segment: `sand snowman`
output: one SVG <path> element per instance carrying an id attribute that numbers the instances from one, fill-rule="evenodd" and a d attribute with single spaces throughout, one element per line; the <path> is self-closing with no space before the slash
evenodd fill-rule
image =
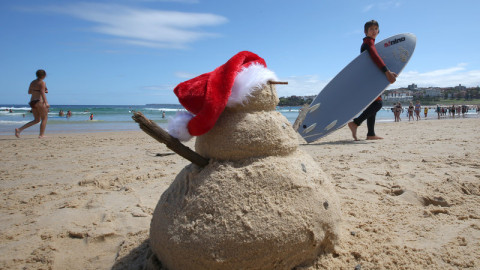
<path id="1" fill-rule="evenodd" d="M 170 122 L 169 133 L 184 141 L 196 135 L 195 151 L 211 160 L 204 168 L 191 164 L 182 170 L 171 185 L 162 195 L 153 214 L 150 231 L 150 248 L 165 269 L 290 269 L 311 264 L 320 253 L 331 251 L 337 241 L 340 218 L 338 200 L 328 177 L 311 157 L 299 149 L 297 136 L 287 119 L 275 110 L 278 100 L 274 85 L 267 82 L 276 79 L 274 73 L 267 69 L 264 60 L 253 53 L 244 51 L 231 58 L 228 62 L 211 72 L 180 84 L 175 88 L 175 92 L 183 106 L 193 114 L 179 115 Z"/>

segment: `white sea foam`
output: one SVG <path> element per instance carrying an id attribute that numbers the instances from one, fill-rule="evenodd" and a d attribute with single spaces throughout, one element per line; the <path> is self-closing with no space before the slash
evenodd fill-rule
<path id="1" fill-rule="evenodd" d="M 186 111 L 185 109 L 181 108 L 182 109 L 178 108 L 146 108 L 143 110 L 150 111 L 158 111 L 173 112 L 182 111 Z"/>
<path id="2" fill-rule="evenodd" d="M 277 111 L 282 112 L 299 112 L 300 109 L 298 108 L 281 107 L 280 107 L 277 107 Z"/>
<path id="3" fill-rule="evenodd" d="M 20 116 L 25 114 L 25 112 L 13 112 L 11 113 L 7 111 L 0 111 L 0 115 L 5 116 Z"/>
<path id="4" fill-rule="evenodd" d="M 2 106 L 4 107 L 0 107 L 0 111 L 3 111 L 12 109 L 13 110 L 18 111 L 20 110 L 25 111 L 29 111 L 32 109 L 29 107 L 8 107 Z M 5 111 L 7 112 L 9 111 Z"/>
<path id="5" fill-rule="evenodd" d="M 27 123 L 30 121 L 12 121 L 0 120 L 0 125 L 22 125 Z"/>

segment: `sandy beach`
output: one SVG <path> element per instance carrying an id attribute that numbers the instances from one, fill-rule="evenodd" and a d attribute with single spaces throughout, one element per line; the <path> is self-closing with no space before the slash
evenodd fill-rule
<path id="1" fill-rule="evenodd" d="M 341 240 L 334 253 L 321 256 L 310 269 L 412 269 L 480 269 L 480 118 L 450 119 L 377 124 L 376 133 L 386 139 L 379 141 L 365 141 L 366 125 L 360 126 L 358 132 L 360 141 L 354 142 L 351 138 L 350 130 L 346 127 L 315 143 L 300 145 L 331 178 L 340 199 L 342 215 Z M 18 139 L 13 135 L 0 136 L 0 189 L 2 200 L 0 211 L 0 269 L 139 269 L 143 264 L 148 248 L 149 227 L 153 211 L 162 193 L 189 162 L 174 153 L 141 131 L 88 133 L 84 134 L 49 134 L 47 125 L 47 138 L 39 140 L 36 135 L 25 135 Z M 186 143 L 193 149 L 194 141 Z"/>

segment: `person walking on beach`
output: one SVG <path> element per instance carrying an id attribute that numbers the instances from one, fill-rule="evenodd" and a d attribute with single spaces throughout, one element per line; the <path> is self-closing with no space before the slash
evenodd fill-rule
<path id="1" fill-rule="evenodd" d="M 425 118 L 426 120 L 427 116 L 429 108 L 426 106 L 425 106 L 424 111 L 424 115 Z"/>
<path id="2" fill-rule="evenodd" d="M 361 52 L 367 50 L 372 60 L 385 75 L 387 79 L 390 83 L 394 83 L 396 80 L 397 74 L 389 70 L 379 55 L 375 47 L 375 39 L 379 33 L 379 26 L 378 21 L 372 20 L 365 23 L 364 28 L 364 32 L 366 36 L 363 40 L 363 44 L 361 46 Z M 374 130 L 376 117 L 377 112 L 382 108 L 382 100 L 380 95 L 376 100 L 369 105 L 357 118 L 353 119 L 353 121 L 348 123 L 348 126 L 352 132 L 352 136 L 356 142 L 357 140 L 357 128 L 363 121 L 367 120 L 367 125 L 368 131 L 367 136 L 367 140 L 373 140 L 384 139 L 376 135 Z"/>
<path id="3" fill-rule="evenodd" d="M 466 105 L 462 105 L 461 114 L 462 112 L 462 117 L 465 117 L 465 113 L 469 112 L 468 111 L 468 109 Z"/>
<path id="4" fill-rule="evenodd" d="M 415 110 L 416 120 L 419 121 L 420 119 L 420 112 L 421 108 L 420 101 L 417 100 L 416 104 L 415 105 Z"/>
<path id="5" fill-rule="evenodd" d="M 401 103 L 399 102 L 395 105 L 394 109 L 395 115 L 395 122 L 400 122 L 401 120 L 401 118 L 400 117 L 403 109 Z"/>
<path id="6" fill-rule="evenodd" d="M 412 120 L 414 120 L 413 111 L 414 113 L 414 107 L 412 102 L 411 101 L 408 108 L 408 112 L 409 122 L 411 117 Z"/>
<path id="7" fill-rule="evenodd" d="M 15 129 L 15 136 L 20 139 L 20 134 L 23 130 L 40 122 L 40 129 L 39 138 L 43 138 L 45 131 L 48 118 L 48 110 L 50 106 L 47 101 L 46 94 L 48 90 L 44 81 L 46 74 L 45 70 L 40 69 L 36 71 L 36 79 L 31 82 L 28 90 L 28 94 L 31 94 L 31 98 L 29 104 L 32 110 L 35 119 L 27 123 L 21 127 Z"/>

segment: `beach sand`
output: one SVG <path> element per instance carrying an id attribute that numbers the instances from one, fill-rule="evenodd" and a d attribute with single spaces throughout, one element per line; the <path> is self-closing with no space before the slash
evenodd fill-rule
<path id="1" fill-rule="evenodd" d="M 335 253 L 321 256 L 314 265 L 305 269 L 354 269 L 357 265 L 364 269 L 480 269 L 480 118 L 469 118 L 376 124 L 377 133 L 386 139 L 379 141 L 365 141 L 366 125 L 360 126 L 358 132 L 361 141 L 354 142 L 347 126 L 315 143 L 301 146 L 331 178 L 340 199 L 342 215 L 341 239 Z M 47 134 L 48 138 L 39 140 L 36 135 L 25 135 L 19 140 L 12 136 L 0 136 L 0 189 L 2 201 L 0 208 L 0 269 L 136 269 L 143 264 L 148 248 L 149 227 L 153 211 L 161 195 L 182 168 L 189 163 L 141 131 L 105 133 L 71 134 Z M 186 143 L 193 149 L 194 141 Z"/>

